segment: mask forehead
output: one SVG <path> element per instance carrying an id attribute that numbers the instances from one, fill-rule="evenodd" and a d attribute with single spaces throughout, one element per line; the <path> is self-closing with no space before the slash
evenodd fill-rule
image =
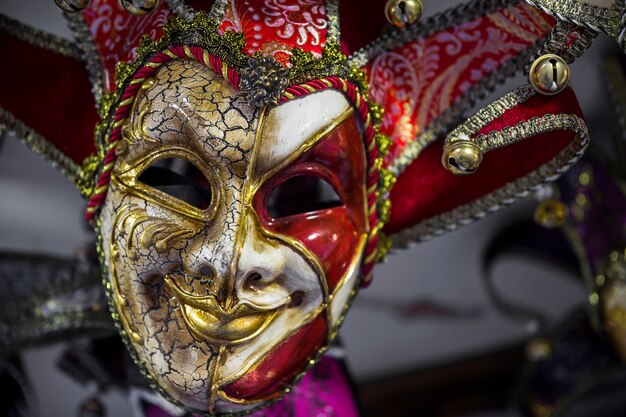
<path id="1" fill-rule="evenodd" d="M 149 153 L 168 147 L 181 147 L 197 153 L 204 159 L 212 161 L 215 167 L 233 172 L 239 179 L 244 180 L 255 138 L 257 110 L 246 102 L 230 84 L 214 72 L 196 61 L 184 60 L 176 60 L 165 65 L 144 86 L 145 93 L 137 98 L 130 125 L 124 132 L 129 154 L 123 158 L 127 164 L 131 164 Z M 132 136 L 133 130 L 140 134 Z"/>
<path id="2" fill-rule="evenodd" d="M 352 108 L 343 94 L 334 90 L 327 90 L 321 92 L 308 95 L 300 99 L 289 101 L 269 110 L 264 118 L 260 140 L 262 141 L 257 152 L 253 175 L 259 177 L 266 175 L 287 161 L 313 145 L 341 121 L 345 119 Z"/>

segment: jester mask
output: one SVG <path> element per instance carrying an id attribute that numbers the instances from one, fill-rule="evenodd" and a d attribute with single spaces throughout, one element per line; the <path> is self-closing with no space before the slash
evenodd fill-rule
<path id="1" fill-rule="evenodd" d="M 189 412 L 205 415 L 239 414 L 261 407 L 282 396 L 318 359 L 334 338 L 356 291 L 370 282 L 375 263 L 384 259 L 388 250 L 435 236 L 484 216 L 556 177 L 580 156 L 589 139 L 573 90 L 565 84 L 558 94 L 544 94 L 526 83 L 468 118 L 470 107 L 509 75 L 527 70 L 536 58 L 549 53 L 558 56 L 565 66 L 582 54 L 600 29 L 618 39 L 623 4 L 610 2 L 477 0 L 401 29 L 387 25 L 382 1 L 264 0 L 166 1 L 144 16 L 131 15 L 115 0 L 93 0 L 87 9 L 66 16 L 77 39 L 74 44 L 3 18 L 0 51 L 10 60 L 0 68 L 0 121 L 75 182 L 87 201 L 86 217 L 98 235 L 98 250 L 111 312 L 137 366 L 160 395 Z"/>

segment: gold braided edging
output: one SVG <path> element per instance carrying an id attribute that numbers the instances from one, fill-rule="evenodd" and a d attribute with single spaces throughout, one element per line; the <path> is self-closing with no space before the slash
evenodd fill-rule
<path id="1" fill-rule="evenodd" d="M 11 113 L 0 106 L 0 125 L 20 139 L 25 145 L 33 151 L 38 154 L 72 181 L 79 187 L 83 180 L 82 169 L 76 164 L 66 155 L 31 128 L 18 119 Z"/>
<path id="2" fill-rule="evenodd" d="M 579 26 L 572 22 L 559 20 L 554 27 L 544 45 L 527 63 L 524 69 L 524 75 L 528 76 L 531 67 L 534 61 L 543 55 L 548 54 L 558 55 L 565 60 L 568 64 L 573 62 L 584 54 L 591 46 L 598 34 L 597 31 L 585 27 Z"/>
<path id="3" fill-rule="evenodd" d="M 623 36 L 623 20 L 626 7 L 622 0 L 614 0 L 613 4 L 608 8 L 604 8 L 592 5 L 575 0 L 524 0 L 529 4 L 540 9 L 545 12 L 554 16 L 561 20 L 572 22 L 579 26 L 586 27 L 599 32 L 605 32 L 616 40 Z"/>

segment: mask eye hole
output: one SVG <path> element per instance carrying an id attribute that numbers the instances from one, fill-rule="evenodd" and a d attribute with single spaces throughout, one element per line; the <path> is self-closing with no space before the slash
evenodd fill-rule
<path id="1" fill-rule="evenodd" d="M 211 204 L 212 198 L 212 192 L 211 185 L 207 179 L 195 165 L 185 159 L 177 158 L 166 158 L 155 161 L 138 176 L 137 181 L 142 183 L 170 196 L 183 201 L 199 209 L 204 210 L 208 208 Z"/>
<path id="2" fill-rule="evenodd" d="M 319 176 L 313 175 L 299 175 L 286 180 L 276 187 L 272 192 L 269 199 L 267 208 L 269 216 L 276 219 L 299 214 L 308 213 L 340 206 L 342 204 L 341 199 L 331 184 Z"/>

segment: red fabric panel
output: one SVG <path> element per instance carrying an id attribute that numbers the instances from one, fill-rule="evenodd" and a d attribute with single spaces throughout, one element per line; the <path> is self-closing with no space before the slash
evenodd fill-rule
<path id="1" fill-rule="evenodd" d="M 441 163 L 443 147 L 443 138 L 427 147 L 411 165 L 404 171 L 391 191 L 392 209 L 391 218 L 384 231 L 391 234 L 480 198 L 535 170 L 553 158 L 575 137 L 571 131 L 556 131 L 542 134 L 485 154 L 482 164 L 475 174 L 463 177 L 454 175 L 446 170 Z M 582 114 L 573 92 L 569 89 L 554 97 L 537 96 L 507 112 L 503 116 L 483 129 L 481 133 L 502 129 L 533 117 L 553 113 L 572 113 L 581 116 Z"/>
<path id="2" fill-rule="evenodd" d="M 95 152 L 93 131 L 98 118 L 87 72 L 82 62 L 31 45 L 5 33 L 0 33 L 0 54 L 3 58 L 3 63 L 0 67 L 0 105 L 42 136 L 77 163 L 81 164 L 86 157 Z"/>
<path id="3" fill-rule="evenodd" d="M 350 54 L 372 42 L 381 35 L 383 29 L 387 23 L 384 11 L 386 0 L 342 0 L 339 2 L 340 24 L 340 29 L 344 53 Z"/>

